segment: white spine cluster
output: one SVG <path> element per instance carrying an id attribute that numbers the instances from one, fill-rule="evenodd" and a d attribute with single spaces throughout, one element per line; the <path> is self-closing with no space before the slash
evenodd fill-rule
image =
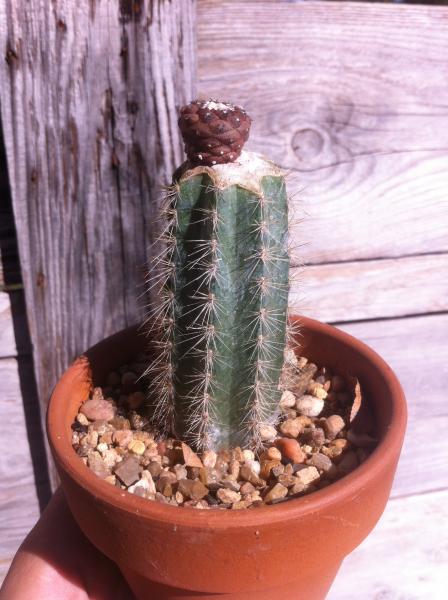
<path id="1" fill-rule="evenodd" d="M 174 333 L 175 329 L 176 281 L 175 265 L 174 261 L 177 250 L 176 230 L 177 226 L 177 205 L 178 191 L 177 186 L 167 187 L 162 206 L 161 217 L 165 225 L 161 234 L 154 244 L 158 247 L 162 246 L 160 252 L 153 258 L 149 285 L 149 289 L 155 292 L 155 301 L 153 307 L 148 313 L 145 325 L 147 335 L 151 337 L 154 356 L 144 374 L 149 380 L 148 390 L 149 402 L 153 407 L 153 421 L 162 431 L 175 433 L 175 407 L 174 386 L 175 368 Z"/>
<path id="2" fill-rule="evenodd" d="M 203 209 L 202 222 L 211 226 L 211 237 L 204 240 L 194 240 L 196 250 L 190 255 L 193 259 L 189 264 L 190 269 L 198 268 L 200 273 L 193 281 L 198 290 L 191 298 L 192 302 L 184 315 L 191 313 L 193 317 L 192 322 L 185 334 L 184 340 L 188 340 L 189 346 L 187 353 L 192 354 L 199 358 L 200 367 L 197 371 L 189 376 L 190 392 L 182 399 L 190 404 L 190 410 L 186 426 L 186 438 L 199 450 L 209 448 L 216 437 L 216 416 L 213 412 L 213 369 L 217 359 L 217 348 L 216 344 L 218 337 L 217 325 L 219 326 L 221 309 L 213 292 L 213 283 L 218 280 L 219 252 L 218 232 L 219 214 L 217 208 Z M 220 196 L 217 192 L 216 197 L 218 202 Z"/>
<path id="3" fill-rule="evenodd" d="M 268 202 L 271 212 L 274 208 L 269 200 L 262 195 L 258 195 L 255 200 L 259 215 L 259 219 L 255 224 L 253 230 L 259 237 L 260 244 L 254 255 L 248 257 L 249 263 L 248 277 L 252 277 L 258 267 L 262 265 L 262 275 L 254 280 L 254 296 L 260 298 L 259 308 L 254 314 L 247 326 L 248 340 L 245 347 L 253 348 L 250 359 L 251 363 L 250 384 L 242 391 L 249 394 L 246 406 L 246 416 L 243 421 L 242 428 L 248 443 L 258 450 L 263 444 L 261 434 L 261 426 L 267 422 L 272 415 L 272 408 L 267 400 L 271 396 L 272 388 L 277 383 L 272 379 L 271 372 L 275 350 L 278 344 L 272 337 L 281 332 L 282 322 L 282 315 L 273 310 L 266 307 L 266 301 L 272 292 L 285 287 L 272 281 L 270 277 L 266 276 L 272 263 L 284 259 L 276 254 L 270 244 L 267 209 Z"/>

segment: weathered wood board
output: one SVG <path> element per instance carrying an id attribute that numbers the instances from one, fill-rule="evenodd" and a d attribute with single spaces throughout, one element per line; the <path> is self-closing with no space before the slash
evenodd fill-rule
<path id="1" fill-rule="evenodd" d="M 379 353 L 388 363 L 396 373 L 403 387 L 408 403 L 408 426 L 403 450 L 393 487 L 392 496 L 398 496 L 415 494 L 448 487 L 448 440 L 445 432 L 448 427 L 448 416 L 446 392 L 446 383 L 448 379 L 448 314 L 340 325 L 342 329 L 364 341 Z"/>
<path id="2" fill-rule="evenodd" d="M 293 194 L 297 217 L 306 220 L 295 228 L 294 239 L 303 243 L 302 254 L 304 262 L 315 263 L 448 251 L 448 141 L 448 90 L 443 67 L 448 50 L 448 23 L 445 9 L 438 7 L 342 2 L 258 2 L 201 0 L 198 5 L 199 93 L 205 97 L 227 98 L 245 106 L 253 119 L 250 147 L 271 157 L 290 171 L 289 191 Z"/>
<path id="3" fill-rule="evenodd" d="M 166 183 L 183 156 L 177 125 L 176 108 L 194 95 L 195 63 L 194 0 L 175 2 L 87 2 L 23 0 L 13 3 L 0 1 L 0 47 L 5 59 L 0 61 L 0 104 L 27 306 L 42 413 L 56 379 L 75 356 L 96 341 L 137 320 L 147 299 L 143 298 L 146 264 L 151 253 L 148 249 L 158 232 L 157 218 L 161 184 Z"/>
<path id="4" fill-rule="evenodd" d="M 0 357 L 16 356 L 17 352 L 16 341 L 15 342 L 14 330 L 10 306 L 9 294 L 0 291 Z"/>
<path id="5" fill-rule="evenodd" d="M 448 277 L 443 275 L 448 272 L 448 254 L 432 254 L 379 260 L 354 261 L 319 265 L 309 265 L 302 269 L 296 268 L 292 270 L 293 282 L 290 297 L 290 304 L 296 312 L 327 322 L 339 322 L 443 312 L 448 310 Z M 20 291 L 9 294 L 0 291 L 0 356 L 15 356 L 17 352 L 17 342 L 11 317 L 11 299 L 14 304 L 14 313 L 15 319 L 23 322 L 26 318 L 19 301 Z M 328 224 L 329 234 L 332 224 Z"/>
<path id="6" fill-rule="evenodd" d="M 448 254 L 443 253 L 378 260 L 355 261 L 306 266 L 304 269 L 293 269 L 293 283 L 289 301 L 299 312 L 326 322 L 339 322 L 443 312 L 448 310 Z M 326 235 L 331 237 L 331 222 L 328 222 Z"/>
<path id="7" fill-rule="evenodd" d="M 443 528 L 448 519 L 448 490 L 406 498 L 391 500 L 377 526 L 369 536 L 344 562 L 326 600 L 446 600 L 446 575 L 448 568 L 448 547 L 446 533 Z"/>

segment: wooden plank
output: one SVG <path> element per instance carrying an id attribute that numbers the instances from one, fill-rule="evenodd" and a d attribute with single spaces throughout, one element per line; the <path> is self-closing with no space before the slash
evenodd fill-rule
<path id="1" fill-rule="evenodd" d="M 17 350 L 14 333 L 13 321 L 12 319 L 10 302 L 8 294 L 0 291 L 0 358 L 16 356 Z"/>
<path id="2" fill-rule="evenodd" d="M 448 53 L 448 22 L 445 9 L 438 7 L 341 2 L 220 2 L 201 0 L 198 5 L 199 93 L 205 97 L 227 98 L 245 106 L 253 119 L 250 147 L 269 156 L 291 172 L 289 184 L 296 216 L 305 221 L 295 227 L 294 239 L 304 244 L 301 250 L 303 260 L 308 263 L 399 256 L 448 250 L 448 219 L 441 217 L 448 213 L 448 146 L 446 134 L 448 127 L 448 89 L 441 74 L 442 57 Z"/>
<path id="3" fill-rule="evenodd" d="M 448 518 L 448 490 L 390 501 L 378 525 L 365 541 L 345 560 L 328 595 L 326 600 L 359 600 L 360 598 L 380 600 L 444 600 L 446 596 L 446 576 L 448 565 L 448 548 L 443 530 Z"/>
<path id="4" fill-rule="evenodd" d="M 183 157 L 177 124 L 176 107 L 194 96 L 195 62 L 195 0 L 173 2 L 87 2 L 23 0 L 13 3 L 0 0 L 0 47 L 6 59 L 0 61 L 0 102 L 15 217 L 39 392 L 44 414 L 46 402 L 55 382 L 70 361 L 94 342 L 139 319 L 147 299 L 142 298 L 145 266 L 151 253 L 148 249 L 156 236 L 161 183 L 166 183 Z"/>
<path id="5" fill-rule="evenodd" d="M 349 324 L 339 326 L 344 330 L 367 343 L 383 357 L 396 373 L 404 389 L 408 404 L 409 418 L 405 442 L 395 480 L 392 495 L 397 496 L 407 495 L 445 488 L 448 482 L 448 439 L 445 433 L 448 429 L 448 414 L 446 388 L 448 377 L 448 314 Z"/>
<path id="6" fill-rule="evenodd" d="M 18 547 L 39 516 L 39 505 L 30 449 L 28 441 L 25 415 L 19 376 L 18 363 L 16 359 L 0 359 L 0 386 L 2 402 L 2 417 L 0 421 L 0 577 L 1 582 Z"/>
<path id="7" fill-rule="evenodd" d="M 448 311 L 448 254 L 432 254 L 391 259 L 359 261 L 308 266 L 303 269 L 293 269 L 293 283 L 290 296 L 290 304 L 298 308 L 298 312 L 327 322 L 346 321 L 402 316 Z"/>

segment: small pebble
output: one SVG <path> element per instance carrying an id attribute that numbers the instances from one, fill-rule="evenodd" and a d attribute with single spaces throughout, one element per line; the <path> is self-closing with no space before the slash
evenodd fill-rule
<path id="1" fill-rule="evenodd" d="M 322 387 L 316 387 L 312 393 L 312 395 L 320 399 L 324 399 L 327 398 L 328 394 L 326 390 Z"/>
<path id="2" fill-rule="evenodd" d="M 311 395 L 304 395 L 297 399 L 296 405 L 297 411 L 303 415 L 309 417 L 317 417 L 322 411 L 324 407 L 324 400 Z"/>
<path id="3" fill-rule="evenodd" d="M 248 462 L 254 461 L 255 459 L 255 455 L 253 451 L 248 449 L 246 449 L 242 451 L 242 455 L 243 461 Z"/>
<path id="4" fill-rule="evenodd" d="M 331 459 L 327 456 L 321 453 L 315 453 L 309 461 L 310 464 L 320 470 L 326 472 L 330 470 L 333 466 Z"/>
<path id="5" fill-rule="evenodd" d="M 241 494 L 238 492 L 230 490 L 232 489 L 220 488 L 216 493 L 216 495 L 221 502 L 226 504 L 229 503 L 233 503 L 237 502 L 241 500 Z"/>
<path id="6" fill-rule="evenodd" d="M 318 470 L 313 466 L 309 466 L 302 469 L 296 472 L 296 476 L 302 484 L 307 485 L 312 482 L 319 479 L 320 477 Z"/>
<path id="7" fill-rule="evenodd" d="M 147 494 L 145 493 L 150 490 L 150 486 L 148 480 L 143 478 L 128 488 L 128 492 L 143 496 Z M 154 487 L 154 489 L 154 494 L 156 491 Z"/>
<path id="8" fill-rule="evenodd" d="M 85 414 L 84 414 L 81 412 L 79 412 L 76 417 L 76 420 L 82 425 L 87 426 L 89 425 L 89 421 Z"/>
<path id="9" fill-rule="evenodd" d="M 178 482 L 178 490 L 183 496 L 192 500 L 200 500 L 206 496 L 209 491 L 207 487 L 200 481 L 187 479 L 183 479 Z"/>
<path id="10" fill-rule="evenodd" d="M 102 452 L 102 457 L 106 467 L 110 469 L 114 467 L 116 463 L 122 461 L 121 456 L 120 458 L 114 448 L 106 448 L 106 450 Z"/>
<path id="11" fill-rule="evenodd" d="M 136 482 L 139 478 L 141 470 L 137 457 L 130 456 L 125 459 L 115 468 L 114 473 L 120 480 L 124 485 L 129 486 Z"/>
<path id="12" fill-rule="evenodd" d="M 177 480 L 183 479 L 187 479 L 188 478 L 188 474 L 187 469 L 184 465 L 179 464 L 175 464 L 177 465 L 174 465 L 173 470 L 176 476 Z"/>
<path id="13" fill-rule="evenodd" d="M 277 447 L 273 446 L 271 446 L 266 450 L 264 454 L 266 459 L 269 460 L 274 460 L 281 461 L 282 456 L 280 451 Z"/>
<path id="14" fill-rule="evenodd" d="M 128 445 L 128 449 L 132 452 L 137 455 L 142 455 L 145 451 L 145 444 L 143 441 L 134 439 Z"/>
<path id="15" fill-rule="evenodd" d="M 306 485 L 299 480 L 289 489 L 288 493 L 292 496 L 301 493 L 306 490 Z"/>
<path id="16" fill-rule="evenodd" d="M 265 442 L 273 441 L 276 437 L 277 435 L 277 431 L 275 427 L 271 425 L 261 425 L 259 429 L 261 440 Z"/>
<path id="17" fill-rule="evenodd" d="M 248 494 L 252 494 L 254 491 L 255 493 L 255 488 L 250 482 L 246 482 L 241 485 L 240 491 L 243 495 Z"/>
<path id="18" fill-rule="evenodd" d="M 264 480 L 268 480 L 270 476 L 272 470 L 280 464 L 280 460 L 275 459 L 273 460 L 266 460 L 261 463 L 261 466 L 260 477 L 264 479 Z M 279 452 L 279 453 L 281 457 L 281 453 Z"/>
<path id="19" fill-rule="evenodd" d="M 244 463 L 257 475 L 259 475 L 261 470 L 261 465 L 259 461 L 255 460 L 251 459 L 253 460 L 248 460 Z"/>
<path id="20" fill-rule="evenodd" d="M 282 457 L 286 459 L 290 460 L 294 463 L 303 463 L 306 457 L 301 448 L 299 442 L 293 439 L 280 438 L 280 439 L 276 441 L 276 446 L 281 453 Z"/>
<path id="21" fill-rule="evenodd" d="M 294 394 L 291 391 L 287 390 L 282 393 L 282 394 L 280 402 L 280 406 L 284 408 L 290 408 L 294 407 L 296 403 L 296 399 Z"/>
<path id="22" fill-rule="evenodd" d="M 115 431 L 112 435 L 112 442 L 122 448 L 126 448 L 132 440 L 133 436 L 132 432 L 128 429 L 119 430 Z"/>
<path id="23" fill-rule="evenodd" d="M 94 399 L 85 401 L 80 408 L 80 412 L 86 416 L 90 421 L 108 421 L 114 418 L 116 411 L 115 407 L 113 405 L 110 401 L 102 399 Z"/>
<path id="24" fill-rule="evenodd" d="M 281 433 L 286 436 L 292 438 L 297 438 L 302 431 L 303 427 L 301 422 L 296 418 L 292 419 L 288 419 L 280 424 L 279 428 Z"/>
<path id="25" fill-rule="evenodd" d="M 149 470 L 143 470 L 141 475 L 141 479 L 147 481 L 147 488 L 150 493 L 156 493 L 156 487 L 153 478 Z"/>
<path id="26" fill-rule="evenodd" d="M 130 424 L 129 420 L 124 417 L 118 416 L 116 416 L 109 422 L 112 427 L 116 430 L 130 430 Z"/>
<path id="27" fill-rule="evenodd" d="M 344 422 L 343 418 L 338 415 L 331 415 L 324 421 L 323 425 L 326 435 L 329 440 L 333 440 L 342 430 L 345 426 L 345 422 Z"/>
<path id="28" fill-rule="evenodd" d="M 255 486 L 260 485 L 264 482 L 259 478 L 258 474 L 253 471 L 247 464 L 245 464 L 241 467 L 240 472 L 240 478 L 245 481 L 247 481 L 251 483 Z"/>
<path id="29" fill-rule="evenodd" d="M 264 501 L 268 504 L 270 504 L 278 500 L 283 498 L 287 495 L 288 491 L 287 487 L 286 487 L 280 483 L 276 483 L 267 493 L 264 497 Z"/>
<path id="30" fill-rule="evenodd" d="M 221 480 L 222 486 L 226 489 L 238 492 L 240 491 L 241 486 L 238 482 L 233 479 L 231 479 L 227 476 Z"/>
<path id="31" fill-rule="evenodd" d="M 109 469 L 101 456 L 98 452 L 93 451 L 89 454 L 87 459 L 89 468 L 99 477 L 103 479 L 111 474 Z"/>
<path id="32" fill-rule="evenodd" d="M 306 441 L 313 448 L 320 447 L 324 444 L 325 440 L 325 434 L 323 429 L 319 427 L 314 427 L 316 428 L 311 428 L 306 431 L 303 436 L 303 441 Z"/>
<path id="33" fill-rule="evenodd" d="M 204 466 L 201 460 L 197 454 L 186 444 L 182 442 L 181 446 L 183 457 L 184 462 L 186 466 L 191 467 L 196 467 L 201 468 Z"/>
<path id="34" fill-rule="evenodd" d="M 212 450 L 208 450 L 203 453 L 202 458 L 203 467 L 214 468 L 217 458 L 217 454 L 213 451 Z"/>

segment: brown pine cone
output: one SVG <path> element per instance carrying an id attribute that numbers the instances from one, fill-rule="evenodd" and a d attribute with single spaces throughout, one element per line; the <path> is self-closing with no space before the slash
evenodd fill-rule
<path id="1" fill-rule="evenodd" d="M 234 105 L 210 100 L 206 101 L 196 100 L 181 108 L 178 124 L 184 141 L 186 154 L 192 165 L 204 165 L 211 166 L 235 161 L 240 156 L 244 143 L 248 140 L 251 119 L 241 107 Z"/>

